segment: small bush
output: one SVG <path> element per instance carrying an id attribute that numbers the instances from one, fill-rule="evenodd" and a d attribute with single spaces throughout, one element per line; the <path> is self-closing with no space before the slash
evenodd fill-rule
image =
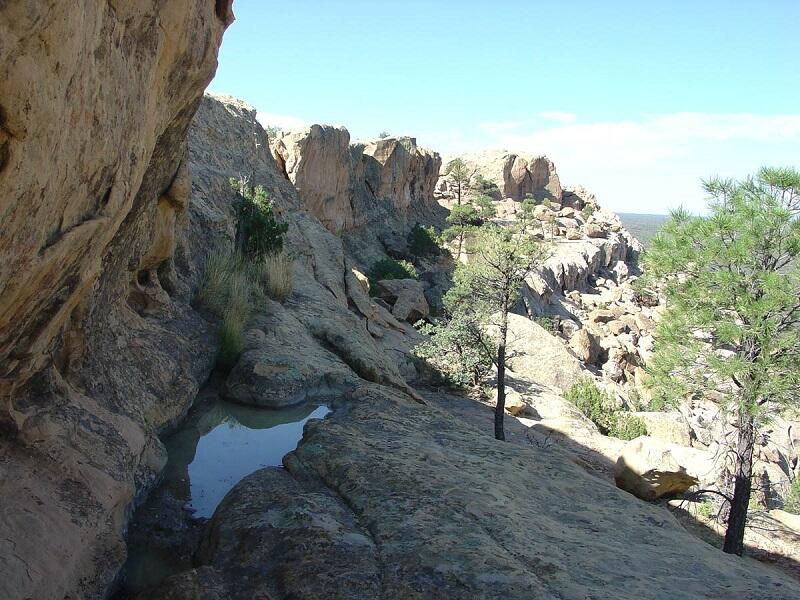
<path id="1" fill-rule="evenodd" d="M 608 435 L 614 424 L 614 413 L 616 412 L 611 403 L 611 399 L 608 394 L 600 390 L 595 384 L 593 380 L 587 377 L 576 383 L 567 391 L 564 397 L 575 404 L 578 409 L 588 418 L 595 423 L 604 435 Z"/>
<path id="2" fill-rule="evenodd" d="M 697 504 L 697 514 L 707 519 L 711 519 L 714 515 L 715 508 L 713 503 L 709 500 L 705 500 Z"/>
<path id="3" fill-rule="evenodd" d="M 800 477 L 795 477 L 786 496 L 784 504 L 784 510 L 791 513 L 800 514 Z"/>
<path id="4" fill-rule="evenodd" d="M 435 229 L 432 227 L 426 227 L 416 223 L 407 236 L 407 241 L 409 250 L 412 255 L 419 257 L 438 255 L 440 252 Z"/>
<path id="5" fill-rule="evenodd" d="M 592 379 L 584 378 L 572 386 L 565 394 L 565 398 L 574 403 L 579 410 L 597 426 L 601 433 L 625 440 L 630 440 L 647 434 L 646 424 L 642 419 L 617 408 L 608 394 L 598 388 Z"/>
<path id="6" fill-rule="evenodd" d="M 555 322 L 551 317 L 547 316 L 541 316 L 536 318 L 535 317 L 535 322 L 549 333 L 552 335 L 558 335 L 558 331 L 556 327 Z"/>
<path id="7" fill-rule="evenodd" d="M 418 279 L 418 274 L 413 264 L 405 260 L 398 261 L 390 258 L 386 258 L 374 263 L 369 275 L 370 281 L 377 281 L 391 279 Z"/>
<path id="8" fill-rule="evenodd" d="M 266 255 L 259 264 L 259 280 L 263 290 L 270 298 L 282 303 L 288 298 L 291 293 L 293 287 L 292 272 L 292 260 L 284 252 Z"/>
<path id="9" fill-rule="evenodd" d="M 586 204 L 582 209 L 580 212 L 585 221 L 586 220 L 593 214 L 595 210 L 593 205 L 589 204 Z"/>
<path id="10" fill-rule="evenodd" d="M 636 438 L 647 434 L 647 430 L 645 422 L 640 418 L 623 411 L 618 411 L 613 414 L 611 421 L 611 426 L 608 434 L 623 440 L 632 440 Z"/>
<path id="11" fill-rule="evenodd" d="M 288 225 L 279 223 L 274 216 L 272 203 L 263 187 L 257 186 L 251 190 L 244 181 L 231 178 L 230 183 L 237 194 L 235 206 L 237 218 L 237 229 L 236 234 L 237 246 L 248 259 L 259 260 L 269 254 L 274 254 L 280 252 L 283 246 L 283 236 L 288 229 Z"/>

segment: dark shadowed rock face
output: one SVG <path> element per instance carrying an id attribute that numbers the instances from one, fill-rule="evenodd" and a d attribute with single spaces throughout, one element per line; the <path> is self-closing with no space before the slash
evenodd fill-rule
<path id="1" fill-rule="evenodd" d="M 729 556 L 686 534 L 664 508 L 643 503 L 573 464 L 559 449 L 501 443 L 438 410 L 411 402 L 398 392 L 370 384 L 353 391 L 345 405 L 323 421 L 309 422 L 302 444 L 283 461 L 287 470 L 264 469 L 243 480 L 223 501 L 206 532 L 199 554 L 202 567 L 169 580 L 152 598 L 190 598 L 200 590 L 214 590 L 222 598 L 488 598 L 637 599 L 755 598 L 790 599 L 800 594 L 797 584 L 747 559 Z"/>
<path id="2" fill-rule="evenodd" d="M 0 441 L 0 598 L 90 598 L 103 594 L 124 557 L 122 535 L 128 509 L 137 490 L 147 486 L 163 464 L 163 452 L 153 432 L 183 415 L 210 367 L 213 354 L 209 326 L 189 308 L 189 259 L 180 264 L 172 255 L 188 253 L 181 231 L 191 188 L 185 153 L 186 131 L 216 65 L 216 56 L 225 26 L 231 22 L 230 1 L 192 0 L 140 3 L 92 0 L 77 4 L 60 0 L 0 2 L 0 298 L 0 422 L 6 434 Z"/>

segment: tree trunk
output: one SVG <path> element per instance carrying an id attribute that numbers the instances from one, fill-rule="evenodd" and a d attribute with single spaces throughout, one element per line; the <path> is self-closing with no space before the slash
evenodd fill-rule
<path id="1" fill-rule="evenodd" d="M 458 250 L 456 258 L 456 263 L 460 262 L 460 258 L 462 250 L 464 234 L 464 230 L 462 226 L 459 236 Z"/>
<path id="2" fill-rule="evenodd" d="M 751 483 L 755 434 L 753 417 L 740 409 L 739 420 L 733 495 L 727 525 L 723 549 L 724 552 L 741 556 L 744 548 L 744 535 L 748 508 L 751 492 Z"/>
<path id="3" fill-rule="evenodd" d="M 498 440 L 505 441 L 504 428 L 505 388 L 505 361 L 508 319 L 507 302 L 503 302 L 497 354 L 497 402 L 495 410 L 495 417 L 494 421 L 495 437 Z"/>

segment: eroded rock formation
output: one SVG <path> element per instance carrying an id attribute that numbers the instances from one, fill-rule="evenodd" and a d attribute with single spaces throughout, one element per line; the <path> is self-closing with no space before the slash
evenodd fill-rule
<path id="1" fill-rule="evenodd" d="M 165 460 L 155 430 L 181 417 L 209 370 L 213 353 L 208 326 L 188 308 L 187 271 L 171 258 L 174 251 L 188 259 L 181 232 L 190 193 L 185 150 L 186 131 L 213 72 L 223 32 L 232 19 L 230 1 L 182 0 L 166 3 L 48 1 L 0 4 L 0 284 L 0 420 L 5 431 L 0 443 L 0 565 L 0 596 L 7 598 L 97 597 L 106 591 L 125 555 L 122 535 L 129 507 L 137 491 L 153 479 Z"/>
<path id="2" fill-rule="evenodd" d="M 351 143 L 347 129 L 321 125 L 313 125 L 302 130 L 281 135 L 272 142 L 272 149 L 279 167 L 295 186 L 307 210 L 316 217 L 331 231 L 338 234 L 383 218 L 388 214 L 396 217 L 430 209 L 433 201 L 433 190 L 439 175 L 441 160 L 438 154 L 418 146 L 415 139 L 406 137 Z"/>
<path id="3" fill-rule="evenodd" d="M 561 203 L 563 191 L 553 162 L 545 156 L 527 156 L 505 151 L 490 151 L 482 153 L 462 156 L 469 172 L 477 174 L 497 184 L 503 199 L 510 198 L 516 201 L 524 200 L 529 193 L 537 200 L 545 200 Z M 449 190 L 447 178 L 443 176 L 439 189 L 445 192 Z"/>

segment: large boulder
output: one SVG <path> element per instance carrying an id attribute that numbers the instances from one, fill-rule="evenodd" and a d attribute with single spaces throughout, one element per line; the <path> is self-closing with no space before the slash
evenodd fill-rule
<path id="1" fill-rule="evenodd" d="M 563 391 L 567 390 L 586 373 L 578 359 L 572 354 L 561 340 L 530 319 L 516 314 L 509 314 L 508 357 L 508 364 L 513 371 L 540 383 L 556 387 Z"/>
<path id="2" fill-rule="evenodd" d="M 644 421 L 648 435 L 663 441 L 674 444 L 685 446 L 692 446 L 692 433 L 690 425 L 684 415 L 678 411 L 670 411 L 668 412 L 633 412 L 632 415 L 637 417 Z"/>
<path id="3" fill-rule="evenodd" d="M 594 335 L 589 332 L 584 328 L 576 331 L 570 339 L 569 343 L 570 347 L 578 358 L 578 359 L 587 364 L 595 364 L 599 357 L 600 352 L 602 349 L 598 343 Z"/>
<path id="4" fill-rule="evenodd" d="M 377 296 L 391 305 L 391 314 L 399 320 L 414 323 L 429 315 L 429 307 L 424 292 L 424 287 L 419 281 L 411 279 L 396 279 L 392 280 L 382 280 L 377 282 L 375 291 Z"/>
<path id="5" fill-rule="evenodd" d="M 617 461 L 614 470 L 614 478 L 617 486 L 645 500 L 650 500 L 682 494 L 700 481 L 709 477 L 713 470 L 713 457 L 703 451 L 671 444 L 652 437 L 642 436 L 627 443 Z"/>

